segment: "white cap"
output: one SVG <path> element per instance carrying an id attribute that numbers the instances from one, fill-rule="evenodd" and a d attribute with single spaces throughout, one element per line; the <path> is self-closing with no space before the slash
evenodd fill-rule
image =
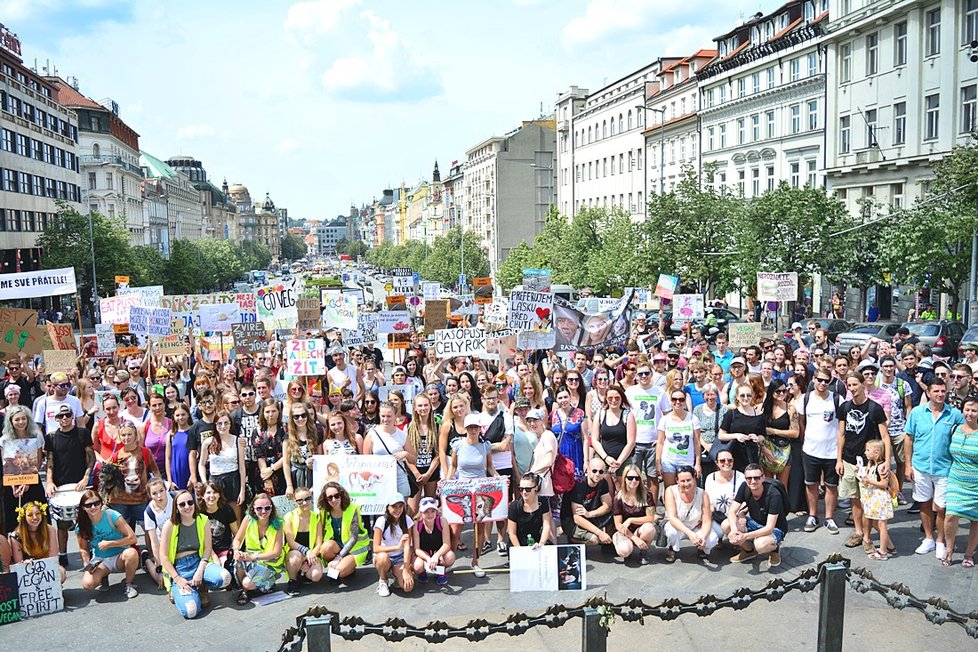
<path id="1" fill-rule="evenodd" d="M 801 323 L 796 321 L 792 324 L 791 329 L 792 330 L 799 330 L 803 329 L 803 327 Z"/>
<path id="2" fill-rule="evenodd" d="M 405 499 L 403 495 L 397 492 L 394 492 L 388 496 L 386 503 L 388 506 L 393 505 L 399 503 L 406 503 Z"/>
<path id="3" fill-rule="evenodd" d="M 482 421 L 480 415 L 475 413 L 469 413 L 464 419 L 464 428 L 468 428 L 470 426 L 479 426 L 481 429 Z"/>
<path id="4" fill-rule="evenodd" d="M 536 419 L 542 421 L 546 419 L 546 413 L 543 409 L 539 408 L 534 408 L 529 411 L 524 419 Z"/>

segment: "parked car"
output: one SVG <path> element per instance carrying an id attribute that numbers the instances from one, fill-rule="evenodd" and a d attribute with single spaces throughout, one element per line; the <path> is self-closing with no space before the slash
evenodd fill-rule
<path id="1" fill-rule="evenodd" d="M 921 321 L 907 322 L 903 324 L 914 335 L 919 339 L 921 343 L 930 345 L 934 355 L 944 358 L 956 358 L 960 344 L 968 328 L 960 321 L 948 320 L 932 320 L 930 321 Z"/>
<path id="2" fill-rule="evenodd" d="M 814 322 L 818 323 L 820 327 L 826 329 L 829 342 L 835 342 L 839 334 L 851 329 L 855 325 L 852 321 L 829 318 L 810 318 L 805 319 L 800 322 L 803 328 L 803 333 L 807 335 L 809 323 Z M 785 334 L 785 339 L 790 339 L 794 336 L 789 329 Z"/>
<path id="3" fill-rule="evenodd" d="M 836 339 L 836 343 L 840 351 L 847 351 L 854 346 L 863 347 L 870 338 L 875 338 L 889 343 L 902 324 L 899 322 L 884 321 L 886 322 L 868 322 L 858 323 L 852 328 L 839 334 Z M 875 346 L 870 348 L 870 354 L 875 357 Z"/>
<path id="4" fill-rule="evenodd" d="M 973 348 L 978 349 L 978 325 L 974 325 L 967 329 L 958 346 L 958 359 L 964 359 L 964 351 L 965 345 L 969 345 Z"/>

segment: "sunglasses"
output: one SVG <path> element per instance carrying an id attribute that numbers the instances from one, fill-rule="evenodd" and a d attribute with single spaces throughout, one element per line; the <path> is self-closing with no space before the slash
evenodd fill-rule
<path id="1" fill-rule="evenodd" d="M 626 475 L 626 480 L 631 481 L 640 481 L 642 477 L 638 476 L 631 475 L 627 476 Z"/>
<path id="2" fill-rule="evenodd" d="M 68 388 L 72 387 L 70 382 L 66 382 L 64 383 L 58 383 L 56 386 L 60 388 Z"/>
<path id="3" fill-rule="evenodd" d="M 326 500 L 328 501 L 332 501 L 340 498 L 340 494 L 336 493 L 332 494 L 327 494 L 326 496 Z"/>
<path id="4" fill-rule="evenodd" d="M 60 414 L 55 416 L 55 418 L 59 420 L 64 419 L 69 419 L 73 417 L 73 415 L 71 414 Z"/>
<path id="5" fill-rule="evenodd" d="M 642 377 L 647 377 L 651 375 L 651 371 L 643 371 L 641 372 L 637 372 L 637 376 Z"/>
<path id="6" fill-rule="evenodd" d="M 685 397 L 671 397 L 671 402 L 683 402 L 685 401 Z"/>
<path id="7" fill-rule="evenodd" d="M 818 377 L 816 377 L 814 382 L 823 383 L 829 383 L 830 379 Z"/>
<path id="8" fill-rule="evenodd" d="M 292 415 L 292 418 L 295 420 L 302 419 L 306 419 L 308 414 L 304 413 L 297 413 Z"/>
<path id="9" fill-rule="evenodd" d="M 269 512 L 272 510 L 272 506 L 256 506 L 253 508 L 255 512 Z"/>
<path id="10" fill-rule="evenodd" d="M 603 475 L 606 471 L 603 469 L 592 469 L 589 471 L 593 474 L 598 475 Z"/>
<path id="11" fill-rule="evenodd" d="M 373 400 L 364 400 L 364 404 L 366 405 L 370 405 L 377 404 L 377 401 Z"/>
<path id="12" fill-rule="evenodd" d="M 177 502 L 177 506 L 181 508 L 190 507 L 194 505 L 194 501 L 183 501 L 178 503 Z"/>
<path id="13" fill-rule="evenodd" d="M 581 379 L 574 377 L 568 377 L 565 382 L 572 383 L 579 383 Z"/>
<path id="14" fill-rule="evenodd" d="M 763 480 L 763 476 L 745 476 L 745 480 L 748 482 L 758 482 Z"/>
<path id="15" fill-rule="evenodd" d="M 199 404 L 203 406 L 206 405 L 214 405 L 214 401 L 212 400 L 203 400 L 205 401 L 200 401 Z"/>
<path id="16" fill-rule="evenodd" d="M 312 502 L 312 498 L 310 497 L 304 497 L 306 498 L 296 499 L 295 502 L 299 505 L 308 504 Z"/>
<path id="17" fill-rule="evenodd" d="M 254 396 L 256 392 L 240 392 L 239 396 L 240 395 L 243 399 L 243 397 L 247 397 Z"/>
<path id="18" fill-rule="evenodd" d="M 289 389 L 292 392 L 301 392 L 304 390 L 300 387 L 293 387 Z"/>
<path id="19" fill-rule="evenodd" d="M 719 459 L 717 460 L 719 464 L 733 464 L 733 459 L 731 458 L 726 458 L 724 459 Z"/>
<path id="20" fill-rule="evenodd" d="M 519 489 L 521 493 L 528 493 L 533 491 L 537 488 L 535 487 L 524 487 L 522 485 Z"/>
<path id="21" fill-rule="evenodd" d="M 102 501 L 94 501 L 96 502 L 92 502 L 84 503 L 83 506 L 84 509 L 93 509 L 99 507 L 103 504 Z"/>
<path id="22" fill-rule="evenodd" d="M 773 394 L 783 394 L 787 392 L 787 388 L 786 387 L 782 387 L 775 390 L 774 390 Z"/>

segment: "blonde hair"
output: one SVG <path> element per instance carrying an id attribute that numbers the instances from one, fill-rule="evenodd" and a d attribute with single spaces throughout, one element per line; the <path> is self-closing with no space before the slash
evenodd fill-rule
<path id="1" fill-rule="evenodd" d="M 636 475 L 640 477 L 639 486 L 634 497 L 638 507 L 645 507 L 649 505 L 646 484 L 646 476 L 638 466 L 634 464 L 630 464 L 625 466 L 621 473 L 622 483 L 621 488 L 618 492 L 616 497 L 623 499 L 627 496 L 626 492 L 627 482 L 625 479 L 628 475 Z"/>
<path id="2" fill-rule="evenodd" d="M 871 448 L 876 451 L 878 456 L 876 461 L 872 464 L 879 464 L 885 461 L 884 456 L 885 449 L 882 440 L 868 440 L 865 445 L 865 450 L 868 463 L 869 461 L 869 452 Z"/>
<path id="3" fill-rule="evenodd" d="M 436 442 L 438 435 L 438 428 L 435 417 L 435 413 L 430 399 L 426 393 L 420 393 L 415 396 L 412 403 L 414 407 L 414 413 L 407 429 L 407 435 L 417 451 L 422 450 L 421 441 L 422 436 L 420 424 L 421 420 L 416 409 L 419 400 L 423 400 L 428 401 L 430 407 L 428 416 L 424 423 L 426 427 L 427 448 L 430 452 L 434 453 L 436 449 Z"/>

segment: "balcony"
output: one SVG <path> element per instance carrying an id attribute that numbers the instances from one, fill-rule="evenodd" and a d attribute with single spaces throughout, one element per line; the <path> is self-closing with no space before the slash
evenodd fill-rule
<path id="1" fill-rule="evenodd" d="M 142 169 L 125 161 L 120 156 L 104 155 L 81 155 L 79 161 L 81 166 L 110 165 L 117 165 L 128 171 L 141 177 L 143 176 Z"/>

